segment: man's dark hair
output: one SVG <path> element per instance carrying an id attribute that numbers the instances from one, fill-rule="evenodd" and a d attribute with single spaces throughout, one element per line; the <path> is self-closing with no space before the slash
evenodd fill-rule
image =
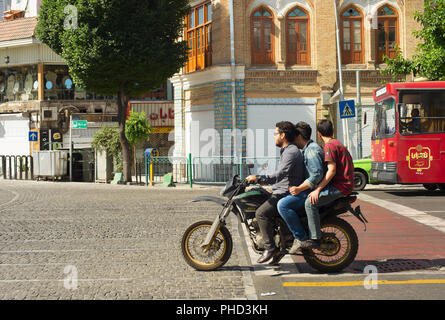
<path id="1" fill-rule="evenodd" d="M 296 134 L 295 127 L 291 122 L 287 121 L 283 121 L 276 123 L 276 127 L 277 127 L 280 133 L 285 133 L 285 137 L 288 142 L 293 142 L 295 138 Z"/>
<path id="2" fill-rule="evenodd" d="M 309 124 L 305 122 L 301 121 L 295 125 L 296 132 L 296 136 L 301 135 L 304 140 L 310 140 L 311 136 L 312 130 Z"/>
<path id="3" fill-rule="evenodd" d="M 317 125 L 317 131 L 319 131 L 322 136 L 327 137 L 332 137 L 334 132 L 333 129 L 333 125 L 331 121 L 326 119 L 322 120 L 320 120 Z"/>

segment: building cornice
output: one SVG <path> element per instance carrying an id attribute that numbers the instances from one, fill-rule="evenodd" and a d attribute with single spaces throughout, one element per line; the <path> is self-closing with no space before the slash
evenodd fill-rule
<path id="1" fill-rule="evenodd" d="M 222 81 L 231 80 L 231 69 L 230 65 L 224 66 L 212 66 L 203 70 L 189 73 L 185 74 L 177 74 L 171 78 L 172 85 L 176 87 L 181 86 L 181 81 L 182 83 L 184 91 L 197 86 L 210 85 Z M 243 80 L 245 77 L 245 65 L 236 66 L 236 80 Z"/>
<path id="2" fill-rule="evenodd" d="M 37 39 L 33 37 L 29 37 L 31 38 L 18 39 L 14 40 L 2 41 L 0 43 L 0 48 L 7 48 L 21 46 L 31 45 L 36 44 L 40 44 L 41 42 Z"/>

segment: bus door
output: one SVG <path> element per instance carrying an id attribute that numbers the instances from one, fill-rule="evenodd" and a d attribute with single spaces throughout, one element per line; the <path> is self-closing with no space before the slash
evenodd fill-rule
<path id="1" fill-rule="evenodd" d="M 396 101 L 394 97 L 390 97 L 376 103 L 374 121 L 372 133 L 372 163 L 371 178 L 375 179 L 382 182 L 391 183 L 397 183 L 397 174 L 396 169 L 397 155 L 397 151 L 395 142 L 397 138 L 396 133 Z"/>
<path id="2" fill-rule="evenodd" d="M 398 129 L 399 133 L 398 158 L 398 170 L 399 178 L 401 183 L 445 183 L 445 89 L 424 89 L 414 90 L 400 90 L 399 97 L 398 113 L 399 117 Z"/>

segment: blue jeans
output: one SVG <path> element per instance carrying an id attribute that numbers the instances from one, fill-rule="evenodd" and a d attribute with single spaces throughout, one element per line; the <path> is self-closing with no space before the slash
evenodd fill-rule
<path id="1" fill-rule="evenodd" d="M 301 210 L 304 206 L 305 201 L 309 192 L 307 191 L 303 191 L 296 196 L 288 195 L 278 201 L 277 208 L 281 216 L 284 220 L 288 226 L 293 235 L 295 239 L 303 240 L 307 238 L 307 235 L 302 225 L 298 216 L 297 211 Z"/>
<path id="2" fill-rule="evenodd" d="M 319 200 L 315 205 L 311 204 L 310 200 L 308 197 L 305 202 L 305 209 L 308 220 L 308 225 L 310 233 L 311 239 L 321 239 L 321 232 L 319 212 L 319 208 L 332 202 L 339 198 L 343 197 L 345 195 L 332 185 L 328 184 L 325 188 L 323 188 L 319 194 Z"/>

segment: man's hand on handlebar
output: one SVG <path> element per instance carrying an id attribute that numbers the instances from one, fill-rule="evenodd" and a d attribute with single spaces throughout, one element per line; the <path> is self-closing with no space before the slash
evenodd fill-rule
<path id="1" fill-rule="evenodd" d="M 250 184 L 254 184 L 258 183 L 258 178 L 254 175 L 248 175 L 250 176 L 246 177 L 246 181 Z"/>

